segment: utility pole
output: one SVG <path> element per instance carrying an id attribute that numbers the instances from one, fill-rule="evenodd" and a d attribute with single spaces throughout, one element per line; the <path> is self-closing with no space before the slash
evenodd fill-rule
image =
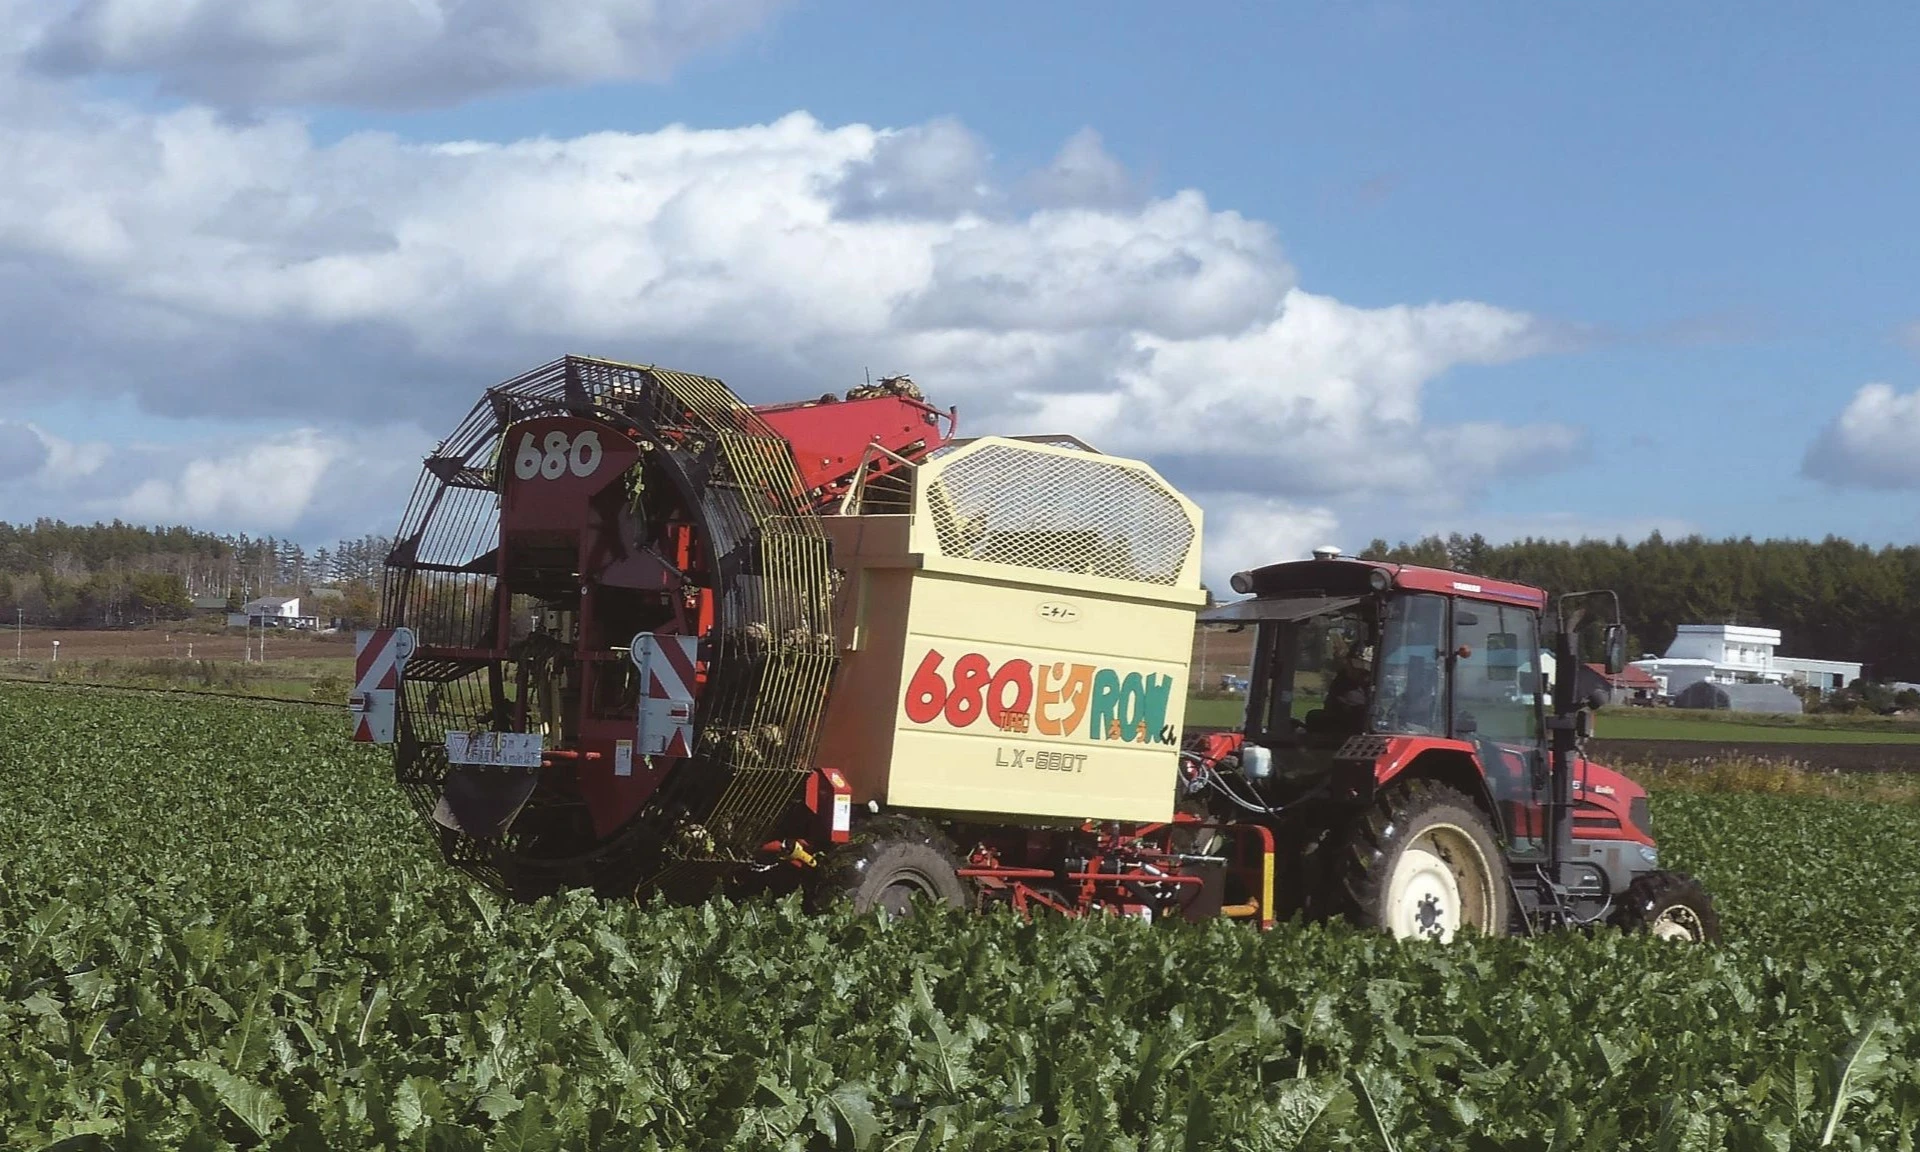
<path id="1" fill-rule="evenodd" d="M 16 611 L 16 660 L 23 659 L 23 609 L 17 606 Z"/>

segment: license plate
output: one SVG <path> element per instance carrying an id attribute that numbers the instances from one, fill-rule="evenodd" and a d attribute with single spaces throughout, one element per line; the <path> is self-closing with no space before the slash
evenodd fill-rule
<path id="1" fill-rule="evenodd" d="M 446 751 L 449 764 L 500 767 L 539 768 L 543 749 L 543 737 L 540 733 L 474 732 L 449 731 L 446 736 Z"/>

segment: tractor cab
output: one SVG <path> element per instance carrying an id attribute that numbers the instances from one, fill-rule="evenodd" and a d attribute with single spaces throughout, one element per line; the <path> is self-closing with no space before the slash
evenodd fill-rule
<path id="1" fill-rule="evenodd" d="M 1236 576 L 1236 587 L 1254 598 L 1215 607 L 1201 621 L 1251 626 L 1254 634 L 1241 762 L 1278 779 L 1314 787 L 1338 769 L 1341 799 L 1363 800 L 1373 792 L 1365 780 L 1353 780 L 1355 757 L 1393 740 L 1398 754 L 1421 749 L 1444 754 L 1447 775 L 1488 794 L 1515 833 L 1517 849 L 1537 855 L 1543 851 L 1541 809 L 1547 802 L 1547 699 L 1539 684 L 1541 617 L 1547 595 L 1530 587 L 1439 570 L 1337 558 L 1323 553 L 1317 559 L 1271 565 Z M 1379 768 L 1377 754 L 1365 757 L 1368 768 Z"/>
<path id="2" fill-rule="evenodd" d="M 1238 625 L 1255 629 L 1246 729 L 1249 740 L 1276 750 L 1336 747 L 1351 736 L 1383 733 L 1428 736 L 1484 736 L 1509 742 L 1535 740 L 1543 729 L 1542 695 L 1535 684 L 1540 666 L 1540 618 L 1547 596 L 1523 585 L 1466 577 L 1453 572 L 1352 560 L 1328 559 L 1270 565 L 1235 577 L 1255 598 L 1221 605 L 1202 614 L 1202 623 Z"/>
<path id="3" fill-rule="evenodd" d="M 1554 684 L 1543 668 L 1575 669 L 1581 634 L 1600 635 L 1610 671 L 1624 662 L 1624 633 L 1610 592 L 1563 595 L 1551 619 L 1547 593 L 1526 585 L 1437 569 L 1344 558 L 1324 548 L 1310 560 L 1279 563 L 1236 574 L 1231 586 L 1248 598 L 1209 608 L 1200 622 L 1252 632 L 1246 709 L 1239 732 L 1193 736 L 1187 766 L 1189 793 L 1300 826 L 1288 839 L 1319 844 L 1341 827 L 1393 841 L 1440 799 L 1453 828 L 1414 853 L 1427 862 L 1434 912 L 1392 880 L 1377 890 L 1364 858 L 1402 859 L 1406 843 L 1379 843 L 1335 856 L 1360 862 L 1360 874 L 1335 878 L 1331 902 L 1403 935 L 1444 934 L 1465 923 L 1496 931 L 1547 923 L 1583 923 L 1618 913 L 1634 883 L 1657 864 L 1643 790 L 1580 754 L 1598 701 L 1576 699 L 1571 675 Z M 1326 885 L 1309 877 L 1300 886 L 1308 906 Z"/>

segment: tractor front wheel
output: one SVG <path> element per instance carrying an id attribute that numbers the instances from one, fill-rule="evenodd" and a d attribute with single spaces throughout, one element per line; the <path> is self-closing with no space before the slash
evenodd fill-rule
<path id="1" fill-rule="evenodd" d="M 1507 935 L 1511 904 L 1505 861 L 1486 816 L 1468 798 L 1453 789 L 1428 781 L 1413 781 L 1388 790 L 1356 825 L 1347 846 L 1341 882 L 1351 918 L 1364 926 L 1385 930 L 1397 938 L 1450 941 L 1465 928 L 1490 936 Z"/>
<path id="2" fill-rule="evenodd" d="M 863 915 L 879 908 L 895 919 L 910 915 L 917 899 L 958 908 L 969 906 L 969 884 L 958 874 L 959 858 L 948 840 L 934 827 L 920 820 L 882 817 L 860 830 L 847 844 L 836 847 L 823 862 L 811 888 L 811 903 L 817 910 L 842 902 Z"/>
<path id="3" fill-rule="evenodd" d="M 1659 939 L 1695 944 L 1719 941 L 1721 933 L 1720 921 L 1710 895 L 1699 881 L 1683 873 L 1658 871 L 1643 874 L 1632 881 L 1614 918 L 1615 924 L 1629 931 L 1645 931 Z"/>

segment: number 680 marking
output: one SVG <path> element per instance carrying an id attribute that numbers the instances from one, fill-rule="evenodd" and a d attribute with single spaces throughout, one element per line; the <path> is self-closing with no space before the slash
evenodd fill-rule
<path id="1" fill-rule="evenodd" d="M 585 478 L 596 472 L 602 458 L 602 449 L 597 431 L 587 429 L 570 438 L 565 431 L 554 430 L 546 434 L 541 445 L 536 447 L 533 432 L 525 433 L 515 456 L 514 466 L 515 474 L 519 479 L 529 481 L 539 477 L 554 481 L 569 472 L 576 477 Z"/>

